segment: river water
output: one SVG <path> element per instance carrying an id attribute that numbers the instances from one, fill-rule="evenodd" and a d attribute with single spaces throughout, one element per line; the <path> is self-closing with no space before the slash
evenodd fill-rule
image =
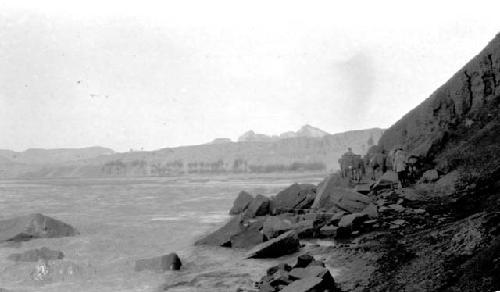
<path id="1" fill-rule="evenodd" d="M 244 251 L 213 247 L 196 247 L 192 244 L 197 239 L 220 226 L 229 219 L 228 211 L 239 191 L 246 190 L 254 194 L 273 195 L 293 182 L 308 183 L 318 183 L 324 175 L 312 175 L 277 176 L 189 177 L 165 178 L 14 180 L 0 181 L 0 219 L 32 213 L 42 213 L 68 223 L 79 230 L 80 236 L 51 239 L 37 239 L 17 245 L 0 245 L 0 287 L 17 291 L 100 291 L 157 291 L 160 285 L 171 287 L 166 291 L 235 291 L 237 287 L 251 287 L 253 282 L 262 276 L 266 268 L 278 260 L 243 260 Z M 8 255 L 43 246 L 64 252 L 65 259 L 49 262 L 49 267 L 70 271 L 43 281 L 34 280 L 32 275 L 37 263 L 16 263 L 7 259 Z M 160 274 L 152 272 L 134 272 L 134 264 L 137 259 L 157 256 L 177 251 L 183 262 L 182 271 Z"/>

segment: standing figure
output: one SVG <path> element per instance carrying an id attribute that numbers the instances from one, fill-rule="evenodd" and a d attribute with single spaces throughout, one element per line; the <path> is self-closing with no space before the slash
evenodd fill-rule
<path id="1" fill-rule="evenodd" d="M 404 151 L 402 147 L 397 147 L 394 153 L 393 162 L 393 170 L 397 173 L 398 179 L 398 183 L 400 187 L 406 187 L 407 183 L 406 173 L 407 155 L 405 151 Z"/>

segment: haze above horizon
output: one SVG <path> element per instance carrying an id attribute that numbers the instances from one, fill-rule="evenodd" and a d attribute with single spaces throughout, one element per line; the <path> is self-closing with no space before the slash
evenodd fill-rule
<path id="1" fill-rule="evenodd" d="M 370 1 L 329 2 L 261 1 L 244 2 L 230 1 L 145 1 L 93 1 L 78 2 L 60 1 L 40 1 L 0 2 L 0 149 L 24 150 L 28 148 L 76 148 L 98 145 L 120 151 L 135 149 L 152 150 L 167 147 L 202 144 L 224 136 L 233 140 L 248 130 L 270 135 L 298 129 L 308 123 L 330 133 L 377 127 L 387 128 L 430 95 L 488 43 L 500 29 L 496 14 L 500 5 L 493 1 L 460 2 L 454 1 L 417 1 L 413 2 L 387 1 L 383 4 Z"/>

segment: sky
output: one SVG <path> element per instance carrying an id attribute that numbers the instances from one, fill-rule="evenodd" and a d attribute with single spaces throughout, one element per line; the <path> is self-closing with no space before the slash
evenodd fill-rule
<path id="1" fill-rule="evenodd" d="M 332 133 L 375 127 L 387 128 L 426 98 L 482 49 L 500 30 L 499 5 L 492 1 L 228 1 L 102 1 L 0 1 L 0 149 L 24 150 L 28 148 L 74 148 L 100 145 L 117 151 L 146 150 L 206 143 L 218 137 L 236 138 L 248 130 L 271 135 L 297 129 L 306 123 Z"/>

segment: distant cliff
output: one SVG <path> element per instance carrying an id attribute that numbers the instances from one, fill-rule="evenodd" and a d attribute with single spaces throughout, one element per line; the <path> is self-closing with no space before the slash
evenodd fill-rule
<path id="1" fill-rule="evenodd" d="M 0 177 L 103 177 L 126 176 L 164 176 L 190 173 L 259 172 L 310 171 L 326 171 L 338 169 L 337 160 L 351 146 L 356 153 L 365 153 L 368 148 L 377 142 L 384 131 L 378 128 L 354 131 L 331 135 L 316 128 L 306 126 L 295 133 L 295 137 L 259 140 L 252 139 L 238 142 L 232 142 L 227 139 L 217 139 L 213 142 L 203 145 L 187 146 L 150 151 L 119 153 L 103 153 L 102 155 L 88 156 L 72 160 L 57 158 L 47 161 L 48 156 L 44 156 L 44 163 L 28 163 L 26 159 L 18 159 L 14 162 L 4 163 L 0 159 Z M 41 159 L 30 158 L 34 161 L 40 162 Z"/>

